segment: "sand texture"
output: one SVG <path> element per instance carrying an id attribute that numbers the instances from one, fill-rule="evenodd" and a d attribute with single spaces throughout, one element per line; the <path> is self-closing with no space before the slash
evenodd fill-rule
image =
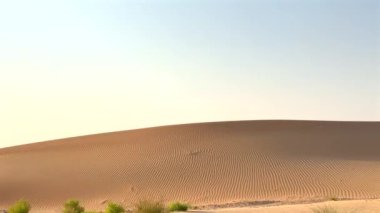
<path id="1" fill-rule="evenodd" d="M 212 210 L 202 210 L 194 211 L 194 213 L 308 213 L 319 212 L 315 210 L 318 210 L 322 213 L 324 212 L 322 210 L 328 209 L 331 210 L 330 213 L 334 213 L 334 211 L 338 213 L 380 213 L 380 202 L 379 198 L 374 200 L 355 200 L 333 201 L 319 202 L 315 203 L 303 204 L 283 205 L 267 206 L 251 207 L 229 208 L 224 208 Z M 329 213 L 326 210 L 325 213 Z"/>
<path id="2" fill-rule="evenodd" d="M 151 128 L 78 137 L 0 149 L 0 209 L 21 198 L 29 199 L 35 210 L 59 210 L 67 198 L 77 198 L 90 208 L 103 208 L 108 199 L 119 202 L 128 206 L 141 199 L 160 199 L 164 201 L 182 200 L 197 205 L 221 204 L 251 201 L 263 201 L 267 202 L 312 200 L 325 199 L 332 197 L 354 199 L 380 198 L 380 122 L 333 122 L 311 121 L 239 121 L 180 125 Z"/>

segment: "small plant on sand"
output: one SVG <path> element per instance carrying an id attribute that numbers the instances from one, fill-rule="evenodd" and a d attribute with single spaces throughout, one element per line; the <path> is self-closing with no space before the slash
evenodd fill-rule
<path id="1" fill-rule="evenodd" d="M 179 202 L 172 202 L 174 203 L 170 203 L 168 206 L 168 209 L 170 212 L 175 211 L 186 211 L 191 207 L 188 204 Z"/>
<path id="2" fill-rule="evenodd" d="M 338 201 L 340 199 L 338 197 L 332 196 L 334 197 L 330 197 L 329 200 L 334 201 Z"/>
<path id="3" fill-rule="evenodd" d="M 64 208 L 63 213 L 84 213 L 85 210 L 84 207 L 80 206 L 80 204 L 78 200 L 75 200 L 71 199 L 65 202 L 67 203 L 64 204 Z"/>
<path id="4" fill-rule="evenodd" d="M 8 209 L 8 213 L 28 213 L 30 211 L 31 207 L 29 203 L 25 200 L 19 200 Z"/>
<path id="5" fill-rule="evenodd" d="M 164 204 L 162 202 L 156 201 L 142 200 L 144 201 L 139 201 L 135 206 L 135 213 L 165 213 L 166 211 Z"/>
<path id="6" fill-rule="evenodd" d="M 326 207 L 321 207 L 312 209 L 314 213 L 338 213 L 338 212 L 335 208 L 328 206 L 324 206 Z"/>
<path id="7" fill-rule="evenodd" d="M 105 211 L 105 213 L 125 213 L 125 209 L 121 205 L 114 203 L 110 202 L 112 203 L 108 203 L 108 205 Z"/>

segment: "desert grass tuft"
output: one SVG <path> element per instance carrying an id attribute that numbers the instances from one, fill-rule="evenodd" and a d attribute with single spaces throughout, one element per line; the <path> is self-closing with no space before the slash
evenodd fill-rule
<path id="1" fill-rule="evenodd" d="M 135 208 L 134 213 L 166 213 L 167 211 L 163 202 L 157 201 L 145 200 L 141 200 L 143 201 L 139 201 L 135 206 Z"/>
<path id="2" fill-rule="evenodd" d="M 8 213 L 28 213 L 30 211 L 31 207 L 31 206 L 28 201 L 24 200 L 19 200 L 8 209 Z"/>
<path id="3" fill-rule="evenodd" d="M 123 206 L 119 204 L 114 203 L 110 202 L 112 203 L 108 203 L 108 205 L 105 211 L 105 213 L 125 213 L 125 210 Z"/>
<path id="4" fill-rule="evenodd" d="M 77 200 L 71 199 L 65 202 L 67 203 L 64 204 L 64 208 L 63 213 L 83 213 L 85 212 L 85 208 L 81 206 L 79 201 Z"/>
<path id="5" fill-rule="evenodd" d="M 185 203 L 177 202 L 172 202 L 174 203 L 170 203 L 168 206 L 168 210 L 171 212 L 176 211 L 187 211 L 190 207 L 190 205 Z"/>

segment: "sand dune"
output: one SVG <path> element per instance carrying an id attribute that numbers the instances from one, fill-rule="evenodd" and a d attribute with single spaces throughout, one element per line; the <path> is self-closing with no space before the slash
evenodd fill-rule
<path id="1" fill-rule="evenodd" d="M 335 201 L 331 201 L 312 203 L 302 204 L 282 205 L 264 206 L 260 206 L 233 208 L 226 208 L 210 210 L 204 210 L 194 211 L 197 213 L 282 213 L 286 212 L 295 213 L 312 213 L 314 210 L 331 209 L 341 213 L 376 213 L 380 212 L 380 199 L 375 199 L 373 200 L 353 200 Z"/>
<path id="2" fill-rule="evenodd" d="M 165 201 L 182 200 L 198 205 L 218 204 L 248 201 L 292 201 L 322 199 L 333 197 L 357 199 L 380 198 L 380 122 L 332 122 L 310 121 L 241 121 L 179 125 L 101 134 L 71 138 L 0 149 L 0 209 L 20 198 L 29 199 L 35 209 L 59 209 L 67 198 L 76 198 L 82 200 L 85 205 L 92 208 L 102 208 L 107 200 L 112 200 L 129 205 L 142 198 L 161 199 Z"/>

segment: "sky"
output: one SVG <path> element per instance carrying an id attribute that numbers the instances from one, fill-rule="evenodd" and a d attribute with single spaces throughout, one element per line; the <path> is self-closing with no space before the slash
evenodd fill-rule
<path id="1" fill-rule="evenodd" d="M 309 120 L 380 121 L 380 1 L 376 0 L 166 0 L 34 0 L 0 1 L 0 147 L 5 147 L 66 137 L 155 126 L 186 123 L 235 120 L 289 119 Z"/>

